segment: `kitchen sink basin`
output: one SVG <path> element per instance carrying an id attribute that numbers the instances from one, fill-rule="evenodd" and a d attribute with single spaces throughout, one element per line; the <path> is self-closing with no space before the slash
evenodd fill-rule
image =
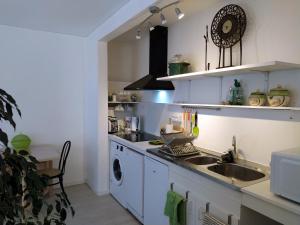
<path id="1" fill-rule="evenodd" d="M 206 165 L 215 163 L 219 160 L 218 159 L 213 157 L 207 156 L 198 156 L 196 157 L 185 159 L 185 161 L 191 163 L 191 164 L 200 165 Z"/>
<path id="2" fill-rule="evenodd" d="M 219 164 L 217 165 L 209 166 L 208 169 L 209 170 L 229 178 L 234 178 L 243 181 L 252 181 L 260 179 L 266 176 L 262 173 L 255 170 L 251 169 L 241 166 L 234 164 Z"/>

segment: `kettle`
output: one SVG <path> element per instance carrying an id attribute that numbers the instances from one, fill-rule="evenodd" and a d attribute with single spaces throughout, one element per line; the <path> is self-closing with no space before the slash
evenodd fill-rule
<path id="1" fill-rule="evenodd" d="M 141 120 L 139 116 L 137 117 L 132 117 L 131 120 L 131 131 L 134 132 L 139 132 L 140 130 L 140 126 Z"/>

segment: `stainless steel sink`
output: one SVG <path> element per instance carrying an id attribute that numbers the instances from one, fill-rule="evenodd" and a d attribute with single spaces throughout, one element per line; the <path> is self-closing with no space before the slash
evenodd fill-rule
<path id="1" fill-rule="evenodd" d="M 196 157 L 185 159 L 185 161 L 191 163 L 191 164 L 200 165 L 206 165 L 215 163 L 219 160 L 218 159 L 213 157 L 207 156 L 198 156 Z"/>
<path id="2" fill-rule="evenodd" d="M 252 181 L 260 179 L 266 176 L 264 174 L 253 169 L 251 169 L 241 166 L 234 164 L 219 164 L 217 165 L 209 166 L 208 169 L 209 170 L 229 178 L 234 178 L 243 181 Z"/>

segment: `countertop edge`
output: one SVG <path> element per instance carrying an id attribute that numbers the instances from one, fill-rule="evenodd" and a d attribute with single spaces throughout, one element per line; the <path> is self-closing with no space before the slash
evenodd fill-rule
<path id="1" fill-rule="evenodd" d="M 270 191 L 270 182 L 271 181 L 267 180 L 241 189 L 242 192 L 255 198 L 259 199 L 268 203 L 284 209 L 290 212 L 292 212 L 298 215 L 300 215 L 300 204 L 295 203 L 291 201 L 287 200 L 282 197 L 278 196 L 274 194 Z"/>

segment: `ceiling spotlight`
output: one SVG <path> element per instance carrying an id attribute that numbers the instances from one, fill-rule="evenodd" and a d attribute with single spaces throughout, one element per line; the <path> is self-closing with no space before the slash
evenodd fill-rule
<path id="1" fill-rule="evenodd" d="M 148 24 L 150 32 L 151 30 L 152 32 L 155 28 L 149 20 Z"/>
<path id="2" fill-rule="evenodd" d="M 175 10 L 178 20 L 182 19 L 184 17 L 184 13 L 182 13 L 180 9 L 177 7 L 176 6 Z"/>
<path id="3" fill-rule="evenodd" d="M 160 16 L 162 26 L 163 25 L 167 23 L 167 21 L 164 15 L 161 13 Z"/>
<path id="4" fill-rule="evenodd" d="M 141 30 L 137 30 L 136 37 L 137 40 L 140 40 L 141 38 Z"/>

